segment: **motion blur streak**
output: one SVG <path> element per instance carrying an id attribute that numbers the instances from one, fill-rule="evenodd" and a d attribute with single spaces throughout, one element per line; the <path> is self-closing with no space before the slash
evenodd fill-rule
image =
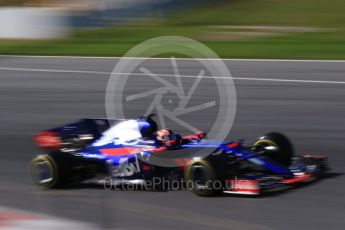
<path id="1" fill-rule="evenodd" d="M 2 148 L 0 166 L 0 204 L 3 205 L 96 224 L 99 228 L 142 229 L 210 229 L 305 229 L 341 229 L 345 224 L 343 216 L 345 204 L 344 195 L 345 184 L 344 177 L 345 162 L 344 145 L 345 90 L 343 84 L 298 84 L 294 82 L 250 81 L 236 81 L 238 100 L 238 114 L 229 138 L 234 139 L 248 137 L 249 142 L 259 135 L 272 130 L 284 132 L 291 137 L 299 152 L 306 153 L 324 154 L 328 156 L 335 175 L 318 183 L 272 196 L 262 197 L 257 199 L 242 197 L 220 197 L 205 199 L 184 191 L 168 192 L 111 191 L 94 188 L 79 188 L 72 190 L 56 190 L 44 191 L 33 185 L 27 169 L 28 162 L 38 150 L 34 146 L 32 135 L 48 128 L 67 123 L 83 117 L 105 117 L 104 100 L 105 88 L 109 76 L 96 74 L 19 71 L 0 69 L 0 131 Z M 344 63 L 294 62 L 274 62 L 226 61 L 227 65 L 235 76 L 243 78 L 257 78 L 262 75 L 266 78 L 300 80 L 335 81 L 344 81 L 345 67 Z M 45 69 L 54 69 L 111 72 L 115 61 L 111 59 L 40 58 L 0 57 L 0 65 L 12 68 Z M 150 69 L 156 73 L 169 73 L 169 63 L 164 60 L 149 60 Z M 177 60 L 181 74 L 192 75 L 196 62 L 192 60 Z M 205 90 L 212 98 L 213 92 L 207 92 L 208 81 L 213 79 L 206 79 L 201 82 L 200 90 Z M 201 113 L 198 118 L 201 123 L 208 123 L 207 115 Z M 137 88 L 146 83 L 144 78 L 137 78 Z M 138 117 L 133 112 L 128 116 Z"/>

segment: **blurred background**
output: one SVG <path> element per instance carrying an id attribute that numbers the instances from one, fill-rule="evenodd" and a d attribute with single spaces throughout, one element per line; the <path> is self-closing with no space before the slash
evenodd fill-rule
<path id="1" fill-rule="evenodd" d="M 190 37 L 203 42 L 223 57 L 262 58 L 297 58 L 320 59 L 341 59 L 345 57 L 345 34 L 344 30 L 345 18 L 343 14 L 345 7 L 345 2 L 340 0 L 201 0 L 62 0 L 0 0 L 0 54 L 33 54 L 68 55 L 120 56 L 135 45 L 144 40 L 158 36 L 167 35 L 177 35 Z"/>

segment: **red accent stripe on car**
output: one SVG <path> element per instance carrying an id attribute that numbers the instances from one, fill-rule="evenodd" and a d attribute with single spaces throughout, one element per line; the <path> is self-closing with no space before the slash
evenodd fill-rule
<path id="1" fill-rule="evenodd" d="M 239 143 L 235 142 L 233 142 L 227 145 L 226 146 L 226 147 L 231 148 L 235 148 L 239 146 Z"/>
<path id="2" fill-rule="evenodd" d="M 58 133 L 50 131 L 45 131 L 47 132 L 42 132 L 34 136 L 34 140 L 39 147 L 43 149 L 57 149 L 63 146 L 62 140 L 61 139 Z"/>
<path id="3" fill-rule="evenodd" d="M 151 170 L 151 167 L 148 165 L 144 165 L 143 167 L 143 171 L 147 171 Z"/>
<path id="4" fill-rule="evenodd" d="M 230 191 L 239 192 L 243 192 L 256 194 L 261 192 L 260 191 L 259 189 L 251 189 L 239 188 L 235 188 L 237 189 L 233 189 Z"/>
<path id="5" fill-rule="evenodd" d="M 229 179 L 224 181 L 226 181 L 226 187 L 228 191 L 248 193 L 256 194 L 260 193 L 260 189 L 259 182 L 256 180 L 237 179 Z"/>
<path id="6" fill-rule="evenodd" d="M 100 153 L 101 151 L 102 155 L 109 156 L 115 156 L 126 155 L 130 155 L 136 153 L 137 153 L 143 150 L 143 148 L 133 147 L 122 147 L 120 148 L 116 148 L 100 149 Z"/>
<path id="7" fill-rule="evenodd" d="M 183 139 L 197 139 L 200 137 L 196 136 L 198 135 L 193 134 L 189 135 L 183 136 Z"/>
<path id="8" fill-rule="evenodd" d="M 292 178 L 290 179 L 283 179 L 281 182 L 288 184 L 291 184 L 307 180 L 307 179 L 311 178 L 311 174 L 307 174 L 302 176 Z"/>
<path id="9" fill-rule="evenodd" d="M 149 152 L 153 152 L 151 153 L 155 152 L 158 152 L 163 151 L 168 149 L 165 147 L 160 147 L 158 148 L 157 148 L 149 150 Z"/>

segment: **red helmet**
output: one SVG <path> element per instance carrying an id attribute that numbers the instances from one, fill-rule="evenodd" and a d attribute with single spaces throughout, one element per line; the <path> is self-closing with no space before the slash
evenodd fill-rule
<path id="1" fill-rule="evenodd" d="M 163 143 L 168 147 L 177 145 L 177 140 L 176 136 L 171 130 L 167 129 L 162 129 L 158 131 L 157 132 L 157 137 L 156 135 L 157 140 L 162 142 Z"/>

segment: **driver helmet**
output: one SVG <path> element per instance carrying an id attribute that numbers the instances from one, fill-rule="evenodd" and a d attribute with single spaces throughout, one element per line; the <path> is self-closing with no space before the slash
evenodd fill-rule
<path id="1" fill-rule="evenodd" d="M 161 142 L 165 145 L 169 147 L 176 146 L 178 144 L 177 139 L 177 137 L 171 130 L 167 129 L 162 129 L 158 131 L 157 132 L 156 139 Z"/>

